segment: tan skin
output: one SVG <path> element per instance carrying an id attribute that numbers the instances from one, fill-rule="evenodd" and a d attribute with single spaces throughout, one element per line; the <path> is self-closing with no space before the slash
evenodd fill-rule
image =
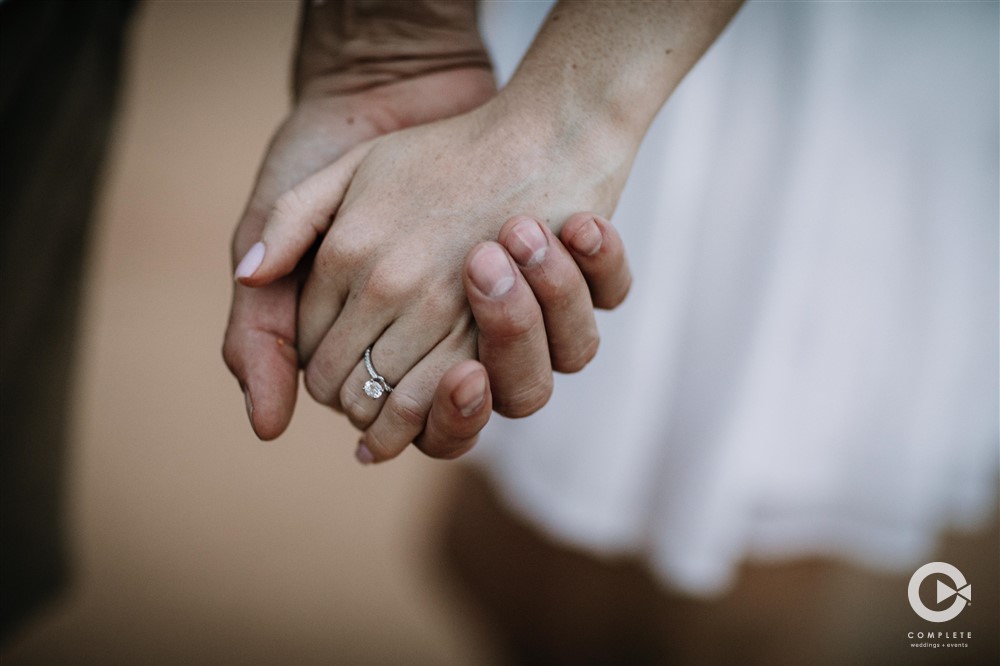
<path id="1" fill-rule="evenodd" d="M 568 3 L 556 7 L 508 88 L 482 106 L 440 122 L 404 130 L 364 144 L 279 196 L 266 225 L 238 231 L 235 249 L 248 248 L 255 232 L 266 250 L 260 264 L 242 278 L 243 284 L 263 287 L 293 270 L 318 238 L 323 238 L 299 301 L 299 353 L 306 365 L 306 386 L 315 399 L 345 411 L 364 434 L 361 448 L 375 461 L 390 459 L 425 432 L 441 378 L 477 353 L 477 330 L 463 288 L 463 258 L 475 261 L 477 244 L 497 237 L 508 218 L 526 212 L 558 232 L 575 209 L 586 208 L 607 216 L 613 210 L 643 133 L 669 94 L 734 13 L 736 3 Z M 376 367 L 397 388 L 376 403 L 360 392 L 368 373 L 358 359 L 373 342 Z M 505 239 L 513 250 L 533 237 L 549 249 L 559 245 L 545 228 L 522 234 L 528 226 L 512 225 Z M 577 369 L 595 350 L 586 348 L 551 355 L 556 369 Z M 591 304 L 577 292 L 568 311 L 580 312 Z M 573 341 L 573 335 L 549 331 L 548 341 Z M 526 393 L 545 393 L 545 387 L 526 385 Z M 522 396 L 505 396 L 515 405 Z"/>
<path id="2" fill-rule="evenodd" d="M 366 140 L 389 131 L 453 115 L 478 106 L 496 93 L 486 56 L 473 29 L 472 5 L 447 1 L 439 7 L 452 18 L 443 22 L 437 13 L 426 19 L 451 50 L 435 50 L 420 29 L 421 14 L 409 18 L 410 23 L 395 23 L 373 15 L 369 26 L 356 16 L 347 22 L 355 28 L 349 36 L 336 29 L 352 3 L 329 3 L 321 7 L 306 6 L 295 76 L 296 106 L 275 134 L 233 241 L 234 265 L 256 238 L 279 196 Z M 592 323 L 560 320 L 558 309 L 543 313 L 541 305 L 592 288 L 595 302 L 611 308 L 623 299 L 630 278 L 620 238 L 606 221 L 582 214 L 575 225 L 568 225 L 564 235 L 570 254 L 553 252 L 541 263 L 518 272 L 511 291 L 496 299 L 480 292 L 472 278 L 483 255 L 475 252 L 466 267 L 467 294 L 475 316 L 481 322 L 478 347 L 486 365 L 473 361 L 461 362 L 445 373 L 437 387 L 425 430 L 417 445 L 433 457 L 454 457 L 471 447 L 494 407 L 491 385 L 499 386 L 497 409 L 513 416 L 527 407 L 503 399 L 508 387 L 520 387 L 538 377 L 550 378 L 546 322 L 555 330 L 594 329 Z M 277 437 L 288 425 L 296 400 L 299 364 L 297 345 L 297 297 L 308 261 L 296 273 L 257 290 L 236 285 L 223 350 L 224 358 L 244 391 L 251 426 L 262 440 Z M 397 60 L 366 51 L 366 37 L 376 36 L 380 51 L 395 43 Z M 548 391 L 530 396 L 533 406 L 545 403 Z M 419 42 L 392 37 L 392 32 L 421 38 Z M 423 3 L 424 9 L 434 9 L 435 3 Z M 458 33 L 474 37 L 465 43 Z M 558 339 L 551 350 L 560 351 Z"/>

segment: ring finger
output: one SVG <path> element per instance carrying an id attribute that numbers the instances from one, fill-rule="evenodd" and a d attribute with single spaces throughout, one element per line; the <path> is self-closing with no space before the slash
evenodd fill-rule
<path id="1" fill-rule="evenodd" d="M 424 430 L 438 384 L 445 372 L 461 361 L 474 357 L 476 348 L 476 328 L 470 316 L 463 326 L 458 327 L 423 358 L 405 375 L 387 396 L 375 419 L 363 434 L 359 442 L 358 459 L 375 462 L 385 461 L 396 456 Z"/>
<path id="2" fill-rule="evenodd" d="M 425 336 L 421 345 L 416 347 L 417 333 L 408 322 L 412 322 L 413 318 L 403 318 L 395 321 L 370 347 L 369 363 L 365 362 L 364 351 L 339 390 L 339 406 L 354 426 L 360 430 L 366 430 L 377 417 L 394 392 L 396 387 L 428 353 L 428 349 L 432 350 L 449 334 L 448 330 L 428 345 Z M 377 380 L 373 377 L 380 377 L 388 384 L 388 389 Z M 370 362 L 372 372 L 367 368 Z M 426 329 L 421 331 L 426 336 Z"/>

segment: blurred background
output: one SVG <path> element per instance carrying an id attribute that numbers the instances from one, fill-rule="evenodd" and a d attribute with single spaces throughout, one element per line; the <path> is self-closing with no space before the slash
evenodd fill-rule
<path id="1" fill-rule="evenodd" d="M 289 70 L 299 5 L 289 2 L 143 2 L 135 8 L 126 63 L 125 83 L 88 258 L 81 345 L 75 379 L 67 497 L 73 583 L 68 593 L 10 638 L 3 650 L 3 663 L 330 663 L 489 663 L 486 638 L 434 568 L 435 512 L 452 480 L 449 467 L 410 450 L 391 465 L 363 469 L 352 457 L 357 436 L 346 420 L 302 397 L 290 430 L 275 443 L 259 443 L 246 422 L 242 394 L 219 356 L 231 291 L 228 239 L 245 203 L 268 138 L 287 109 Z"/>

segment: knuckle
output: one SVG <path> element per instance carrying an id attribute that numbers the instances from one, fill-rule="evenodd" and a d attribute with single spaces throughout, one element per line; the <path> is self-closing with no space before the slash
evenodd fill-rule
<path id="1" fill-rule="evenodd" d="M 560 265 L 560 270 L 556 271 L 552 279 L 549 289 L 553 295 L 553 297 L 559 301 L 571 298 L 581 291 L 586 291 L 586 283 L 581 273 L 576 269 L 575 265 L 570 264 Z"/>
<path id="2" fill-rule="evenodd" d="M 306 389 L 309 394 L 316 402 L 326 405 L 331 405 L 332 402 L 333 392 L 327 380 L 318 363 L 314 360 L 304 371 L 304 384 Z"/>
<path id="3" fill-rule="evenodd" d="M 307 206 L 303 198 L 297 188 L 294 187 L 282 193 L 275 201 L 272 209 L 272 217 L 279 219 L 285 219 L 294 220 L 306 214 L 307 210 Z"/>
<path id="4" fill-rule="evenodd" d="M 421 309 L 436 321 L 451 321 L 461 318 L 463 313 L 468 313 L 468 305 L 462 292 L 438 286 L 424 290 L 420 295 L 421 299 Z"/>
<path id="5" fill-rule="evenodd" d="M 600 342 L 600 337 L 595 333 L 588 335 L 586 340 L 575 346 L 572 354 L 559 354 L 554 352 L 552 356 L 552 361 L 553 369 L 562 373 L 575 373 L 580 371 L 586 367 L 593 359 L 596 355 Z"/>
<path id="6" fill-rule="evenodd" d="M 376 303 L 390 304 L 397 303 L 410 297 L 419 281 L 407 279 L 405 275 L 394 269 L 388 263 L 380 263 L 374 267 L 369 274 L 364 287 L 365 297 L 370 299 Z"/>
<path id="7" fill-rule="evenodd" d="M 511 418 L 523 418 L 536 412 L 546 404 L 552 395 L 553 385 L 551 374 L 546 374 L 517 391 L 512 392 L 507 395 L 494 395 L 494 410 L 504 416 Z"/>
<path id="8" fill-rule="evenodd" d="M 413 442 L 419 449 L 429 457 L 438 459 L 447 458 L 450 453 L 454 450 L 456 443 L 450 435 L 446 433 L 425 431 Z"/>
<path id="9" fill-rule="evenodd" d="M 333 240 L 331 232 L 326 241 L 322 243 L 316 253 L 314 260 L 314 270 L 321 275 L 325 276 L 333 274 L 337 271 L 343 269 L 343 260 L 342 251 Z"/>
<path id="10" fill-rule="evenodd" d="M 386 405 L 394 419 L 411 428 L 419 430 L 423 428 L 426 419 L 427 411 L 420 402 L 408 394 L 400 392 L 397 390 L 390 394 L 390 399 Z"/>
<path id="11" fill-rule="evenodd" d="M 363 430 L 369 426 L 372 420 L 372 416 L 369 409 L 371 403 L 366 403 L 359 393 L 351 389 L 345 384 L 341 389 L 339 395 L 339 399 L 341 409 L 351 423 L 360 430 Z"/>
<path id="12" fill-rule="evenodd" d="M 363 239 L 359 238 L 358 235 L 342 231 L 345 225 L 340 226 L 334 225 L 317 252 L 315 261 L 318 269 L 327 274 L 335 274 L 346 269 L 353 269 L 358 267 L 368 253 L 368 249 Z"/>
<path id="13" fill-rule="evenodd" d="M 484 322 L 480 322 L 480 333 L 493 342 L 502 346 L 519 341 L 543 326 L 543 319 L 541 310 L 537 307 L 521 309 L 510 309 L 503 313 L 506 316 L 491 318 Z"/>

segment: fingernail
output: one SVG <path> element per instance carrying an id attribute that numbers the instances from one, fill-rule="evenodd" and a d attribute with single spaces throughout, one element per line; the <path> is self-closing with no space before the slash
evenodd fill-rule
<path id="1" fill-rule="evenodd" d="M 539 264 L 545 257 L 548 245 L 546 237 L 538 222 L 529 218 L 516 224 L 511 231 L 507 243 L 508 249 L 513 257 L 521 266 L 528 267 Z"/>
<path id="2" fill-rule="evenodd" d="M 479 249 L 469 264 L 469 271 L 472 281 L 479 290 L 492 298 L 497 298 L 508 293 L 513 286 L 515 279 L 512 267 L 506 255 L 498 245 L 488 244 Z"/>
<path id="3" fill-rule="evenodd" d="M 486 375 L 482 370 L 478 370 L 465 377 L 453 392 L 452 397 L 453 402 L 463 417 L 470 417 L 481 407 L 485 399 L 486 383 Z"/>
<path id="4" fill-rule="evenodd" d="M 251 396 L 248 387 L 242 387 L 244 395 L 245 401 L 245 405 L 248 418 L 252 426 L 253 420 L 253 404 Z"/>
<path id="5" fill-rule="evenodd" d="M 363 465 L 371 465 L 374 461 L 374 456 L 368 447 L 364 443 L 363 439 L 359 441 L 355 454 L 356 459 Z"/>
<path id="6" fill-rule="evenodd" d="M 600 250 L 603 239 L 601 232 L 594 220 L 590 219 L 578 230 L 571 239 L 570 243 L 574 250 L 585 256 L 593 256 Z"/>
<path id="7" fill-rule="evenodd" d="M 265 247 L 263 242 L 257 242 L 250 248 L 241 260 L 238 265 L 235 272 L 234 279 L 238 280 L 252 276 L 260 266 L 263 260 L 265 252 Z"/>

